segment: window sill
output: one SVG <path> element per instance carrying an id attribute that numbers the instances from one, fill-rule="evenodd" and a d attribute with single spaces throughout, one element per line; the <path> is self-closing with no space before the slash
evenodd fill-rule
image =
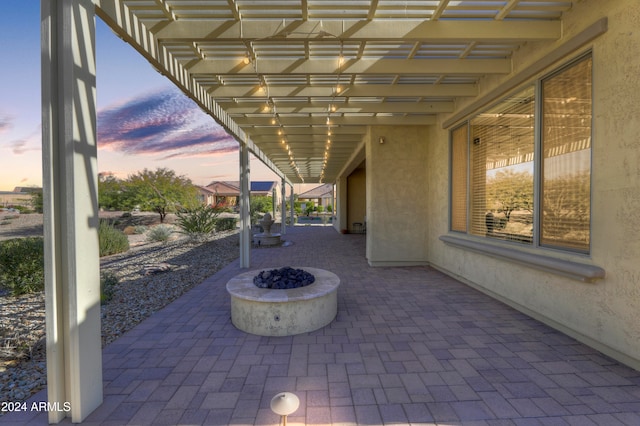
<path id="1" fill-rule="evenodd" d="M 518 263 L 534 268 L 548 272 L 569 277 L 584 282 L 591 282 L 605 277 L 605 270 L 600 267 L 556 258 L 539 254 L 530 253 L 518 250 L 511 246 L 505 247 L 480 241 L 471 240 L 451 235 L 441 235 L 440 240 L 449 245 L 459 248 L 469 250 L 493 257 Z"/>

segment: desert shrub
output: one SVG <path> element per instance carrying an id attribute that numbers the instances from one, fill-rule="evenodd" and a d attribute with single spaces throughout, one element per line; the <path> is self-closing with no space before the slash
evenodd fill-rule
<path id="1" fill-rule="evenodd" d="M 235 230 L 237 225 L 237 219 L 234 217 L 229 217 L 225 218 L 219 218 L 217 222 L 216 223 L 216 228 L 215 226 L 216 231 L 220 231 Z"/>
<path id="2" fill-rule="evenodd" d="M 146 226 L 142 225 L 138 225 L 134 227 L 134 234 L 141 235 L 139 234 L 144 234 L 147 230 L 148 229 Z"/>
<path id="3" fill-rule="evenodd" d="M 8 240 L 0 243 L 0 286 L 9 290 L 12 295 L 17 296 L 23 294 L 38 292 L 44 290 L 44 245 L 42 237 L 31 237 Z"/>
<path id="4" fill-rule="evenodd" d="M 174 231 L 172 227 L 167 225 L 160 225 L 153 227 L 148 231 L 147 236 L 147 240 L 154 242 L 164 242 L 168 240 L 171 235 Z"/>
<path id="5" fill-rule="evenodd" d="M 133 226 L 127 226 L 123 229 L 123 233 L 126 235 L 133 235 L 135 232 L 135 227 Z"/>
<path id="6" fill-rule="evenodd" d="M 176 213 L 176 225 L 180 228 L 180 232 L 194 237 L 209 234 L 216 230 L 216 224 L 220 210 L 206 206 L 201 206 L 190 210 Z"/>
<path id="7" fill-rule="evenodd" d="M 29 214 L 34 213 L 34 210 L 31 208 L 27 206 L 18 205 L 14 207 L 17 210 L 22 214 Z"/>
<path id="8" fill-rule="evenodd" d="M 115 292 L 115 287 L 118 283 L 118 279 L 114 273 L 109 271 L 102 271 L 100 278 L 101 300 L 103 304 L 111 300 Z"/>
<path id="9" fill-rule="evenodd" d="M 99 253 L 100 257 L 125 252 L 129 249 L 129 242 L 127 236 L 121 231 L 115 228 L 106 221 L 100 221 L 99 230 Z"/>

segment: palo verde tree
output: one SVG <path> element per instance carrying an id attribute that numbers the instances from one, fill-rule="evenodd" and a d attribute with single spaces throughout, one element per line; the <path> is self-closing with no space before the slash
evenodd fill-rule
<path id="1" fill-rule="evenodd" d="M 112 174 L 106 173 L 100 173 L 98 176 L 98 196 L 99 206 L 104 209 L 111 210 L 121 210 L 127 208 L 124 193 L 124 183 Z"/>
<path id="2" fill-rule="evenodd" d="M 190 180 L 184 176 L 179 176 L 172 170 L 165 168 L 158 168 L 154 171 L 146 169 L 128 177 L 123 186 L 126 202 L 131 207 L 138 207 L 143 210 L 157 212 L 160 216 L 160 222 L 164 222 L 167 213 L 175 212 L 184 209 L 191 209 L 198 205 L 197 189 Z"/>
<path id="3" fill-rule="evenodd" d="M 507 169 L 497 173 L 487 181 L 487 205 L 500 212 L 504 212 L 507 222 L 509 221 L 511 214 L 514 210 L 525 210 L 532 211 L 533 207 L 533 176 L 527 172 L 517 172 L 511 169 Z"/>

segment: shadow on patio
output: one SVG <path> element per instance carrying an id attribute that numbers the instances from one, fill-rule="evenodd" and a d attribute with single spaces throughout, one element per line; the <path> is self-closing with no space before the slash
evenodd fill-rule
<path id="1" fill-rule="evenodd" d="M 308 266 L 331 270 L 341 278 L 337 319 L 324 329 L 291 337 L 259 337 L 240 332 L 231 325 L 229 299 L 225 289 L 226 281 L 241 272 L 236 261 L 104 349 L 105 401 L 84 424 L 122 425 L 165 424 L 277 425 L 280 419 L 268 409 L 271 398 L 281 390 L 297 393 L 302 404 L 287 423 L 312 425 L 347 424 L 371 425 L 394 424 L 575 424 L 640 425 L 640 373 L 610 359 L 596 351 L 428 267 L 370 268 L 365 260 L 365 236 L 337 234 L 331 227 L 296 227 L 284 236 L 291 246 L 252 250 L 252 269 L 265 269 L 280 266 Z M 0 416 L 0 424 L 46 424 L 44 413 Z M 41 393 L 34 400 L 45 400 Z"/>

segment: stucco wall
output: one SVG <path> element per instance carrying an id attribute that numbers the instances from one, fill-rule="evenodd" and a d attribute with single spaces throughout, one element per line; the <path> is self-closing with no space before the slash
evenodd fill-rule
<path id="1" fill-rule="evenodd" d="M 435 266 L 529 311 L 535 315 L 632 366 L 640 369 L 640 212 L 640 66 L 638 47 L 640 43 L 640 11 L 635 0 L 586 0 L 576 4 L 567 14 L 563 41 L 603 17 L 608 17 L 608 31 L 592 43 L 594 69 L 594 120 L 592 150 L 592 248 L 590 257 L 547 251 L 543 254 L 600 266 L 606 270 L 606 278 L 592 283 L 584 283 L 450 246 L 437 239 L 448 232 L 448 131 L 436 126 L 430 127 L 427 156 L 429 173 L 428 184 L 428 249 L 430 262 Z M 518 52 L 513 60 L 516 73 L 563 43 L 559 42 L 550 47 L 533 44 Z M 480 93 L 486 93 L 503 80 L 494 79 L 483 83 Z"/>
<path id="2" fill-rule="evenodd" d="M 347 222 L 343 228 L 343 229 L 347 228 L 350 232 L 354 232 L 353 223 L 357 222 L 364 224 L 366 215 L 366 170 L 362 168 L 353 171 L 351 175 L 347 178 L 347 194 L 348 198 L 347 213 Z"/>
<path id="3" fill-rule="evenodd" d="M 366 138 L 367 200 L 367 259 L 371 265 L 423 264 L 427 262 L 426 236 L 427 226 L 427 151 L 426 126 L 377 126 L 370 128 Z M 378 143 L 381 136 L 386 140 L 383 144 Z"/>

